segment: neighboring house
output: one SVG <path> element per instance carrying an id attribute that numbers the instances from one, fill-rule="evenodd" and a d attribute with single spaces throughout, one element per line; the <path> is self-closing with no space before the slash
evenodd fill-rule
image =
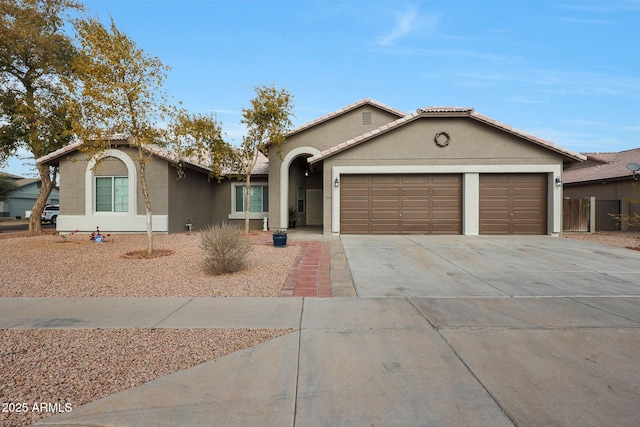
<path id="1" fill-rule="evenodd" d="M 263 159 L 252 175 L 252 228 L 262 227 L 262 218 L 269 217 L 269 229 L 288 228 L 290 209 L 298 211 L 298 224 L 321 227 L 325 234 L 557 234 L 561 233 L 562 201 L 561 173 L 565 162 L 584 161 L 585 157 L 481 115 L 470 108 L 430 107 L 408 114 L 370 99 L 363 99 L 289 132 L 279 157 L 275 147 L 269 147 L 269 160 Z M 107 160 L 94 169 L 95 159 L 88 160 L 78 150 L 78 142 L 42 158 L 38 162 L 59 165 L 61 180 L 61 215 L 57 222 L 60 231 L 99 229 L 112 232 L 145 231 L 144 207 L 137 184 L 137 170 L 125 141 L 121 140 L 106 154 Z M 233 179 L 207 180 L 207 167 L 176 159 L 171 153 L 156 150 L 147 170 L 154 216 L 154 230 L 160 232 L 184 231 L 187 218 L 192 218 L 194 230 L 223 220 L 240 221 L 244 216 L 244 184 Z M 173 166 L 179 161 L 185 163 L 186 177 L 179 180 Z M 107 195 L 105 207 L 101 202 Z"/>
<path id="2" fill-rule="evenodd" d="M 11 177 L 17 186 L 17 188 L 9 194 L 8 200 L 4 202 L 0 202 L 0 216 L 13 218 L 17 217 L 26 218 L 26 213 L 31 211 L 35 203 L 41 188 L 41 179 L 26 178 L 1 172 L 0 174 Z M 55 204 L 59 203 L 59 188 L 55 186 L 47 200 L 47 204 Z"/>
<path id="3" fill-rule="evenodd" d="M 587 158 L 586 162 L 567 165 L 563 171 L 564 197 L 572 199 L 583 198 L 595 198 L 596 202 L 605 201 L 617 202 L 610 210 L 617 209 L 617 211 L 608 213 L 620 213 L 624 215 L 633 215 L 634 212 L 640 214 L 640 205 L 631 203 L 629 199 L 640 199 L 640 171 L 635 174 L 626 166 L 633 163 L 640 164 L 640 148 L 618 152 L 600 153 L 583 153 Z M 622 221 L 621 229 L 628 229 L 628 223 Z M 634 183 L 637 188 L 634 192 Z"/>

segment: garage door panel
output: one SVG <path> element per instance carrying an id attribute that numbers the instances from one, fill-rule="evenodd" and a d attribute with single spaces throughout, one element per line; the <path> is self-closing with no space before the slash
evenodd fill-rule
<path id="1" fill-rule="evenodd" d="M 358 175 L 356 179 L 351 175 L 344 175 L 341 180 L 341 232 L 345 234 L 366 232 L 372 234 L 396 234 L 400 233 L 417 234 L 439 233 L 446 234 L 460 234 L 462 230 L 462 180 L 459 174 L 444 175 L 408 174 L 404 175 Z M 348 211 L 359 206 L 365 207 L 352 200 L 358 197 L 362 198 L 363 193 L 368 198 L 366 219 L 360 213 L 359 218 L 367 224 L 355 225 L 352 220 L 354 218 Z M 353 185 L 359 186 L 356 192 Z"/>
<path id="2" fill-rule="evenodd" d="M 369 177 L 370 183 L 376 185 L 385 184 L 389 184 L 397 187 L 399 180 L 399 175 L 388 175 L 382 174 L 380 175 L 363 175 L 363 177 Z"/>
<path id="3" fill-rule="evenodd" d="M 547 228 L 546 200 L 547 196 L 547 174 L 480 174 L 480 234 L 546 234 Z"/>
<path id="4" fill-rule="evenodd" d="M 379 210 L 373 210 L 368 213 L 368 217 L 372 220 L 393 220 L 397 222 L 398 220 L 398 215 L 397 211 Z"/>
<path id="5" fill-rule="evenodd" d="M 429 200 L 411 200 L 401 199 L 401 208 L 403 212 L 409 210 L 418 210 L 422 212 L 429 208 Z"/>

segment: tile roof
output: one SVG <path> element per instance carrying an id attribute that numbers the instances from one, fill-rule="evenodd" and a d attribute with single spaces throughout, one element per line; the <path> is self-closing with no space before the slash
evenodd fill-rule
<path id="1" fill-rule="evenodd" d="M 514 128 L 508 125 L 478 113 L 473 108 L 465 107 L 435 106 L 422 108 L 417 109 L 415 113 L 409 114 L 392 122 L 366 133 L 332 147 L 308 159 L 309 164 L 313 164 L 368 140 L 396 128 L 422 117 L 468 117 L 517 136 L 558 153 L 572 160 L 586 160 L 586 157 L 582 155 L 563 148 L 552 143 Z"/>
<path id="2" fill-rule="evenodd" d="M 143 147 L 149 153 L 172 163 L 185 163 L 205 171 L 211 171 L 211 165 L 207 160 L 207 156 L 199 156 L 181 157 L 176 153 L 154 144 L 148 144 Z M 37 163 L 48 163 L 58 159 L 72 152 L 77 150 L 83 145 L 83 141 L 76 141 L 49 154 L 37 159 Z M 257 163 L 251 175 L 268 175 L 268 159 L 263 153 L 259 152 Z M 115 134 L 109 141 L 124 143 L 128 140 L 127 136 L 123 134 Z M 223 175 L 230 175 L 234 173 L 229 170 L 223 172 Z"/>
<path id="3" fill-rule="evenodd" d="M 370 98 L 365 98 L 363 99 L 327 114 L 290 131 L 286 136 L 289 137 L 317 125 L 365 105 L 370 105 L 386 111 L 402 118 L 406 113 L 384 104 Z"/>
<path id="4" fill-rule="evenodd" d="M 4 172 L 0 171 L 0 175 L 4 176 L 11 179 L 16 180 L 24 179 L 24 177 L 16 175 L 11 174 L 7 172 Z"/>
<path id="5" fill-rule="evenodd" d="M 583 153 L 587 158 L 587 163 L 571 165 L 564 169 L 562 179 L 564 184 L 575 184 L 584 182 L 599 181 L 632 177 L 632 171 L 625 166 L 630 163 L 640 163 L 640 148 L 618 152 L 598 153 Z"/>

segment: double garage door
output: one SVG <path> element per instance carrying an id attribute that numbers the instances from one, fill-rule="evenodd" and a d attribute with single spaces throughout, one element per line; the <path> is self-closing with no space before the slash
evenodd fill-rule
<path id="1" fill-rule="evenodd" d="M 342 175 L 340 197 L 340 229 L 342 234 L 462 234 L 463 187 L 461 174 L 381 174 L 377 175 Z M 480 174 L 480 196 L 479 229 L 481 234 L 547 234 L 547 211 L 546 207 L 547 179 L 546 174 Z"/>

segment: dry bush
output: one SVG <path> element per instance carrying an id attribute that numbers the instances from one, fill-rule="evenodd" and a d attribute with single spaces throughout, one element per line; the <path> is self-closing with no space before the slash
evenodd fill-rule
<path id="1" fill-rule="evenodd" d="M 239 226 L 227 223 L 222 223 L 209 227 L 202 233 L 200 247 L 205 252 L 204 267 L 205 271 L 214 275 L 219 275 L 231 273 L 242 270 L 247 264 L 247 257 L 252 248 L 252 243 L 250 238 L 244 234 L 243 229 Z"/>

